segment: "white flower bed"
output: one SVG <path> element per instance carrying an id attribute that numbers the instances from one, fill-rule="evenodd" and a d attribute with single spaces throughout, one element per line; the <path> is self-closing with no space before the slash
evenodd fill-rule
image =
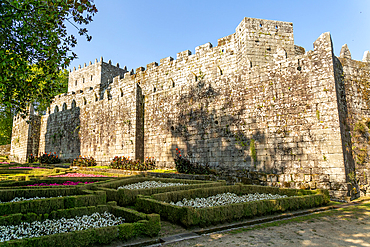
<path id="1" fill-rule="evenodd" d="M 272 199 L 276 199 L 288 197 L 287 195 L 269 194 L 262 194 L 258 193 L 252 194 L 247 194 L 242 196 L 238 196 L 234 193 L 226 192 L 228 193 L 219 194 L 205 198 L 197 198 L 188 200 L 184 198 L 182 201 L 175 202 L 170 202 L 170 204 L 178 206 L 188 206 L 197 208 L 201 208 L 218 206 L 231 204 L 263 200 Z"/>
<path id="2" fill-rule="evenodd" d="M 0 226 L 0 242 L 2 242 L 17 239 L 30 238 L 62 233 L 84 230 L 92 228 L 98 228 L 110 226 L 117 225 L 124 223 L 124 219 L 121 217 L 117 217 L 110 213 L 104 212 L 103 214 L 95 213 L 89 216 L 85 215 L 81 217 L 77 217 L 68 219 L 62 218 L 58 220 L 46 220 L 42 222 L 38 221 L 35 221 L 31 223 L 23 222 L 19 225 Z"/>
<path id="3" fill-rule="evenodd" d="M 23 201 L 37 200 L 40 199 L 46 199 L 46 197 L 37 197 L 37 196 L 32 198 L 16 197 L 10 201 L 6 202 L 4 202 L 0 201 L 0 203 L 18 202 Z M 57 197 L 61 197 L 63 196 L 59 196 Z M 50 197 L 48 198 L 52 198 L 54 197 Z"/>
<path id="4" fill-rule="evenodd" d="M 123 186 L 118 187 L 117 189 L 131 189 L 129 190 L 139 189 L 156 188 L 161 187 L 178 186 L 189 185 L 185 183 L 165 183 L 154 181 L 143 181 L 145 182 L 140 182 Z"/>

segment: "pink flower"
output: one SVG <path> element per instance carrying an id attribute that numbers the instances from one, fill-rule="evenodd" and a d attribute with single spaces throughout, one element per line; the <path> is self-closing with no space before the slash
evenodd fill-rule
<path id="1" fill-rule="evenodd" d="M 29 186 L 62 186 L 77 185 L 81 183 L 89 184 L 91 183 L 95 183 L 93 182 L 81 182 L 79 181 L 75 182 L 71 181 L 67 181 L 62 184 L 52 183 L 54 184 L 39 183 L 41 184 L 26 185 Z M 98 182 L 97 180 L 96 182 Z"/>

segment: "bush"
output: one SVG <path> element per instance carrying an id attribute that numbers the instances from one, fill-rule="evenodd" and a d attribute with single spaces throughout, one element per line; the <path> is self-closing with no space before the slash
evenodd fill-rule
<path id="1" fill-rule="evenodd" d="M 60 163 L 61 161 L 58 157 L 58 156 L 55 151 L 53 155 L 51 152 L 49 154 L 45 153 L 39 156 L 40 157 L 30 154 L 27 159 L 28 163 L 41 162 L 39 163 L 49 164 L 53 164 Z"/>
<path id="2" fill-rule="evenodd" d="M 178 148 L 176 148 L 177 154 L 175 160 L 174 158 L 176 170 L 180 173 L 191 174 L 209 174 L 211 173 L 210 169 L 208 165 L 203 165 L 196 163 L 192 163 L 189 159 L 182 157 L 181 152 Z"/>
<path id="3" fill-rule="evenodd" d="M 32 154 L 30 154 L 27 158 L 27 162 L 29 163 L 33 163 L 38 162 L 39 158 L 37 155 L 35 156 Z"/>
<path id="4" fill-rule="evenodd" d="M 73 160 L 72 165 L 76 166 L 85 167 L 96 166 L 97 164 L 96 160 L 92 157 L 84 157 L 80 156 L 79 158 Z"/>
<path id="5" fill-rule="evenodd" d="M 124 156 L 117 156 L 116 155 L 110 164 L 110 167 L 116 169 L 132 170 L 141 171 L 150 170 L 155 168 L 155 161 L 154 157 L 146 157 L 146 159 L 142 162 L 141 160 L 137 159 L 138 160 L 133 160 Z"/>
<path id="6" fill-rule="evenodd" d="M 315 207 L 328 204 L 330 200 L 329 194 L 327 190 L 311 190 L 283 189 L 264 186 L 260 186 L 236 184 L 236 185 L 202 188 L 154 194 L 150 196 L 142 195 L 138 195 L 135 206 L 136 210 L 146 213 L 158 213 L 162 217 L 174 223 L 179 223 L 187 227 L 198 225 L 202 227 L 208 225 L 234 221 L 250 217 L 271 214 L 277 212 L 283 212 L 289 210 L 295 210 Z M 241 195 L 252 193 L 270 193 L 283 195 L 287 195 L 290 197 L 276 199 L 247 202 L 231 204 L 220 206 L 203 208 L 183 207 L 172 205 L 168 202 L 176 202 L 185 198 L 188 199 L 197 197 L 202 198 L 222 193 L 229 192 Z"/>

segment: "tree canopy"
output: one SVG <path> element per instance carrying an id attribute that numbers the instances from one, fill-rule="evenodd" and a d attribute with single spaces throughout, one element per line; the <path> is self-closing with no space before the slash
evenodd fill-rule
<path id="1" fill-rule="evenodd" d="M 71 51 L 77 43 L 76 36 L 67 33 L 66 23 L 69 23 L 78 29 L 78 34 L 86 36 L 87 40 L 91 40 L 86 28 L 80 26 L 89 24 L 97 10 L 92 0 L 1 0 L 0 5 L 0 105 L 3 109 L 12 109 L 13 114 L 21 113 L 24 117 L 27 113 L 28 104 L 36 102 L 43 110 L 49 105 L 52 98 L 56 93 L 62 91 L 66 81 L 61 80 L 60 71 L 66 68 L 77 55 Z"/>

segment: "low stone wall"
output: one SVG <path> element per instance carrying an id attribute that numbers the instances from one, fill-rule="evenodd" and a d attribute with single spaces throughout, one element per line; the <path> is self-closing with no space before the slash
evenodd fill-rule
<path id="1" fill-rule="evenodd" d="M 11 144 L 6 144 L 8 145 L 0 145 L 0 155 L 10 155 Z"/>

